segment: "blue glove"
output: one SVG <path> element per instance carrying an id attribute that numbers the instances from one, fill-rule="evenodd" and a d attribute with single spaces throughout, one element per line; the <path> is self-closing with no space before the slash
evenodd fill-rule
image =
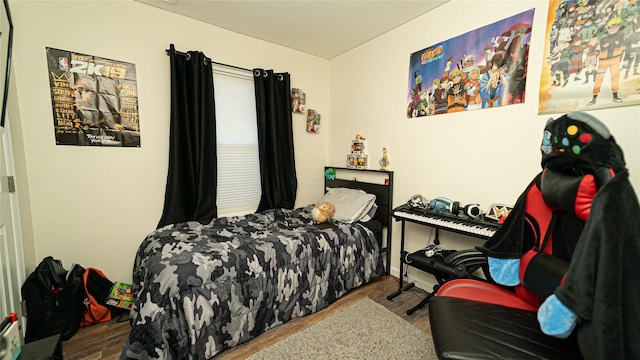
<path id="1" fill-rule="evenodd" d="M 568 338 L 577 324 L 578 316 L 573 311 L 568 308 L 553 294 L 546 299 L 540 307 L 537 314 L 537 317 L 543 332 L 548 335 L 563 339 Z"/>
<path id="2" fill-rule="evenodd" d="M 519 272 L 520 264 L 520 259 L 503 259 L 488 257 L 488 261 L 490 274 L 494 281 L 501 285 L 510 286 L 515 286 L 520 284 Z"/>

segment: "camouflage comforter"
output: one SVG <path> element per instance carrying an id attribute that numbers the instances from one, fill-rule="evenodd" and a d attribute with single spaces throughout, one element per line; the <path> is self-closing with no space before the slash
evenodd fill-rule
<path id="1" fill-rule="evenodd" d="M 370 281 L 384 272 L 377 242 L 372 232 L 359 224 L 339 224 L 335 227 L 322 230 L 312 223 L 309 207 L 290 210 L 278 209 L 250 215 L 215 219 L 207 225 L 191 222 L 165 226 L 148 235 L 139 248 L 134 265 L 134 292 L 136 299 L 131 312 L 132 330 L 120 358 L 209 359 L 224 350 L 249 340 L 272 328 L 298 317 L 320 310 L 351 290 Z"/>

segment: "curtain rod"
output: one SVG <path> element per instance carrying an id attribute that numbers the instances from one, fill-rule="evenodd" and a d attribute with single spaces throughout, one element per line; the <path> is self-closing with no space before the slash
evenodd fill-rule
<path id="1" fill-rule="evenodd" d="M 213 64 L 214 64 L 235 69 L 253 73 L 253 70 L 240 67 L 232 65 L 222 63 L 213 61 L 210 58 L 206 57 L 204 58 Z M 189 54 L 175 50 L 175 49 L 171 43 L 171 48 L 166 50 L 167 55 L 170 55 L 171 51 L 172 51 L 179 55 L 184 56 L 188 56 Z"/>

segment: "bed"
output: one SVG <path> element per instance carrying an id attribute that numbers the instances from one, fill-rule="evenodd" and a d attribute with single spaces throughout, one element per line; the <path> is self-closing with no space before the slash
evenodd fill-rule
<path id="1" fill-rule="evenodd" d="M 209 359 L 227 349 L 247 341 L 289 320 L 321 310 L 351 290 L 389 273 L 389 261 L 392 191 L 392 171 L 379 171 L 386 179 L 383 184 L 353 180 L 325 180 L 325 198 L 334 189 L 362 189 L 375 196 L 376 213 L 371 220 L 349 223 L 338 221 L 332 224 L 315 224 L 311 218 L 313 204 L 295 209 L 274 209 L 259 213 L 242 216 L 216 218 L 208 225 L 190 222 L 165 226 L 148 235 L 138 249 L 134 264 L 133 291 L 136 298 L 131 313 L 131 331 L 120 359 Z M 382 227 L 387 229 L 386 246 L 382 246 Z M 386 264 L 383 260 L 382 253 L 387 253 Z"/>

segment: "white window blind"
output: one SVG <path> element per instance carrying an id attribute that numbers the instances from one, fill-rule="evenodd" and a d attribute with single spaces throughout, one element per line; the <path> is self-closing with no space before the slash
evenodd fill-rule
<path id="1" fill-rule="evenodd" d="M 214 87 L 216 112 L 217 134 L 218 180 L 217 198 L 218 216 L 225 216 L 245 214 L 254 212 L 258 207 L 261 194 L 257 131 L 254 88 L 252 74 L 238 73 L 232 70 L 214 68 Z"/>

